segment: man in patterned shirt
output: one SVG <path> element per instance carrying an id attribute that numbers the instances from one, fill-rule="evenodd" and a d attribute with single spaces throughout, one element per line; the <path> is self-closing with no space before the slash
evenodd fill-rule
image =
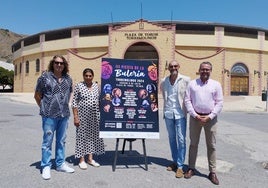
<path id="1" fill-rule="evenodd" d="M 50 171 L 52 165 L 51 162 L 52 145 L 54 134 L 56 134 L 55 160 L 56 164 L 56 170 L 63 172 L 73 173 L 74 169 L 70 168 L 65 162 L 65 145 L 66 133 L 68 125 L 68 121 L 70 116 L 69 103 L 70 97 L 72 90 L 72 80 L 68 73 L 69 72 L 68 63 L 63 56 L 56 55 L 50 62 L 48 67 L 48 71 L 46 71 L 38 78 L 34 96 L 36 102 L 40 108 L 40 114 L 42 117 L 43 141 L 42 144 L 42 160 L 41 158 L 42 177 L 46 180 L 51 178 Z"/>

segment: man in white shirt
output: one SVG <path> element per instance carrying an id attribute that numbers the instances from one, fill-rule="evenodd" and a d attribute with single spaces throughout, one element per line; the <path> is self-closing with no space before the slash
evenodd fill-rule
<path id="1" fill-rule="evenodd" d="M 186 109 L 184 105 L 184 101 L 185 91 L 189 82 L 190 82 L 190 78 L 179 73 L 179 69 L 180 67 L 179 63 L 174 60 L 169 63 L 168 68 L 170 75 L 164 78 L 161 83 L 160 88 L 161 89 L 164 101 L 164 117 L 169 139 L 169 143 L 172 155 L 173 163 L 167 167 L 167 171 L 176 171 L 175 177 L 180 178 L 184 176 L 183 167 L 185 159 L 186 147 Z"/>

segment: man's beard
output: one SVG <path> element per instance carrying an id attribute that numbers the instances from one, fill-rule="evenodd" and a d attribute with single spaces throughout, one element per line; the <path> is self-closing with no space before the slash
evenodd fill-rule
<path id="1" fill-rule="evenodd" d="M 171 76 L 177 76 L 178 75 L 178 71 L 176 70 L 175 70 L 171 72 Z"/>

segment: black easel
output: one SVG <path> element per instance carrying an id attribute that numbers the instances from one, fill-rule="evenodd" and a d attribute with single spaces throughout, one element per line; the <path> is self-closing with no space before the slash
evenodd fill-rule
<path id="1" fill-rule="evenodd" d="M 132 142 L 137 140 L 139 138 L 117 138 L 116 141 L 115 155 L 114 160 L 113 166 L 112 168 L 114 172 L 116 168 L 116 166 L 118 155 L 118 151 L 119 141 L 120 139 L 124 139 L 123 143 L 122 152 L 120 153 L 124 154 L 126 141 L 130 142 L 129 143 L 129 151 L 132 151 Z M 148 165 L 146 151 L 145 142 L 145 138 L 141 138 L 143 147 L 143 155 L 145 162 L 145 169 L 147 172 L 148 168 Z M 139 158 L 141 156 L 140 154 Z"/>

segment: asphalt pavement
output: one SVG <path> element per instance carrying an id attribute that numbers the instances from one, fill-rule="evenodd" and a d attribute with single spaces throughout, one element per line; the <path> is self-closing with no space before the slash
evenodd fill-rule
<path id="1" fill-rule="evenodd" d="M 181 179 L 175 178 L 175 172 L 170 172 L 166 171 L 166 167 L 171 161 L 167 135 L 164 123 L 162 118 L 159 119 L 160 131 L 160 139 L 146 139 L 146 149 L 148 165 L 148 170 L 145 170 L 144 157 L 142 156 L 137 157 L 136 154 L 143 154 L 142 141 L 138 139 L 132 143 L 132 152 L 129 152 L 129 144 L 127 141 L 125 155 L 120 154 L 117 163 L 115 171 L 111 170 L 114 160 L 116 139 L 104 139 L 106 153 L 96 158 L 102 167 L 96 168 L 89 166 L 87 170 L 80 170 L 77 164 L 77 160 L 74 158 L 75 136 L 75 127 L 73 126 L 72 117 L 70 119 L 66 145 L 66 162 L 76 170 L 73 174 L 57 172 L 53 166 L 50 180 L 43 180 L 41 176 L 40 169 L 41 144 L 42 140 L 41 118 L 38 114 L 38 108 L 35 103 L 33 97 L 33 93 L 21 94 L 23 93 L 10 93 L 4 94 L 0 93 L 0 140 L 1 144 L 0 151 L 0 163 L 1 167 L 0 182 L 0 187 L 97 187 L 112 188 L 139 187 L 146 188 L 152 187 L 156 188 L 165 187 L 176 188 L 180 187 L 187 188 L 216 187 L 207 178 L 208 170 L 205 141 L 203 131 L 201 137 L 197 162 L 197 166 L 198 174 L 190 179 Z M 235 97 L 226 97 L 223 111 L 219 117 L 217 141 L 217 173 L 220 183 L 219 187 L 267 187 L 268 183 L 268 170 L 264 168 L 268 160 L 268 130 L 267 125 L 268 119 L 268 115 L 266 111 L 266 103 L 261 101 L 260 97 L 250 97 L 239 96 Z M 119 147 L 121 151 L 123 142 L 120 139 Z M 187 167 L 188 155 L 188 150 L 185 163 Z M 159 117 L 162 117 L 162 111 L 160 107 Z M 187 150 L 189 142 L 187 134 Z"/>

